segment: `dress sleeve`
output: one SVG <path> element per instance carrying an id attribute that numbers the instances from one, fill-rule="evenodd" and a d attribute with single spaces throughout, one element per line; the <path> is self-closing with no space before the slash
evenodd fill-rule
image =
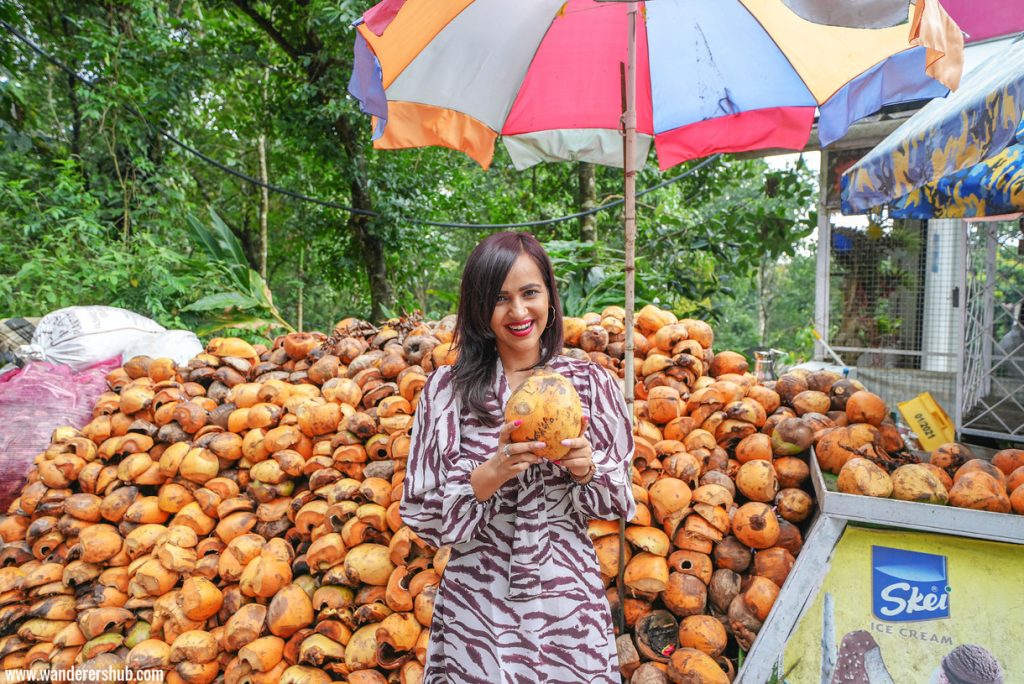
<path id="1" fill-rule="evenodd" d="M 402 520 L 423 540 L 435 547 L 469 541 L 492 517 L 498 496 L 483 502 L 477 501 L 469 477 L 480 461 L 460 450 L 460 413 L 450 371 L 443 367 L 429 378 L 419 398 L 415 414 L 400 513 Z"/>
<path id="2" fill-rule="evenodd" d="M 603 368 L 595 365 L 589 368 L 590 398 L 590 419 L 586 435 L 591 443 L 595 472 L 590 482 L 584 485 L 573 482 L 570 486 L 570 494 L 574 507 L 587 519 L 632 519 L 636 513 L 636 505 L 633 496 L 630 474 L 634 443 L 631 426 L 623 396 L 617 384 Z"/>

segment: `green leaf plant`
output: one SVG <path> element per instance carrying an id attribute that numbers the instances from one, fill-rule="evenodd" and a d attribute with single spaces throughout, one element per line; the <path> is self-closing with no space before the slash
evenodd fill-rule
<path id="1" fill-rule="evenodd" d="M 192 214 L 187 214 L 187 223 L 195 243 L 202 248 L 210 259 L 227 277 L 231 289 L 206 295 L 187 306 L 182 310 L 202 313 L 206 320 L 199 326 L 199 334 L 203 335 L 234 328 L 269 331 L 276 329 L 283 329 L 291 333 L 294 329 L 283 317 L 273 302 L 272 293 L 263 278 L 249 266 L 241 244 L 217 213 L 211 208 L 209 225 L 204 224 Z"/>

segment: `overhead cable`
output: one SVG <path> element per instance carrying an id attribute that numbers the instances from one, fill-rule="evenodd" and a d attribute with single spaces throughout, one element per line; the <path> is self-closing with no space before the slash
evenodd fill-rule
<path id="1" fill-rule="evenodd" d="M 165 129 L 151 124 L 143 113 L 129 104 L 117 104 L 135 116 L 157 133 L 181 149 L 225 173 L 251 184 L 297 200 L 358 215 L 373 217 L 381 216 L 380 212 L 352 207 L 337 202 L 317 198 L 269 183 L 232 168 L 186 143 Z M 489 230 L 537 227 L 571 221 L 604 211 L 622 204 L 624 199 L 617 199 L 593 208 L 567 215 L 531 221 L 507 223 L 476 223 L 439 221 L 399 215 L 400 220 L 415 224 L 443 228 Z M 38 45 L 8 22 L 0 19 L 0 26 L 29 48 L 72 78 L 93 90 L 99 89 L 96 82 L 82 76 Z M 716 154 L 675 176 L 636 193 L 639 197 L 677 182 L 691 175 L 720 158 L 721 154 Z"/>

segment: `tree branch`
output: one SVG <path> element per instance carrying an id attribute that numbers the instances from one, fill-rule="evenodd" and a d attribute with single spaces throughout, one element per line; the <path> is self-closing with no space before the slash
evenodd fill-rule
<path id="1" fill-rule="evenodd" d="M 277 29 L 268 19 L 264 17 L 253 7 L 245 0 L 233 0 L 234 4 L 244 13 L 248 16 L 276 42 L 287 55 L 297 61 L 302 55 Z"/>
<path id="2" fill-rule="evenodd" d="M 316 32 L 311 27 L 306 33 L 306 41 L 304 48 L 305 53 L 311 55 L 319 53 L 322 47 L 322 43 Z"/>

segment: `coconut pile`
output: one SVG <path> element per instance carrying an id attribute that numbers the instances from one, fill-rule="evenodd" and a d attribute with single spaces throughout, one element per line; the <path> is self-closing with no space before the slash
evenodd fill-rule
<path id="1" fill-rule="evenodd" d="M 456 359 L 451 345 L 454 317 L 432 322 L 401 318 L 376 327 L 354 319 L 341 320 L 332 334 L 294 333 L 278 338 L 270 349 L 233 338 L 217 338 L 184 368 L 166 359 L 135 357 L 107 377 L 110 390 L 97 400 L 92 421 L 81 430 L 61 427 L 38 458 L 19 497 L 0 520 L 0 666 L 4 670 L 162 670 L 169 682 L 329 682 L 414 684 L 422 678 L 434 598 L 450 549 L 432 549 L 401 523 L 399 505 L 415 405 L 429 372 Z M 589 527 L 612 608 L 624 612 L 627 628 L 617 641 L 625 682 L 731 682 L 740 648 L 749 649 L 798 555 L 814 503 L 807 488 L 809 446 L 831 429 L 859 424 L 847 409 L 858 388 L 830 373 L 801 373 L 768 386 L 757 384 L 741 354 L 714 351 L 711 326 L 648 306 L 636 317 L 636 452 L 632 485 L 639 509 L 620 548 L 618 524 L 599 521 Z M 622 377 L 624 310 L 613 306 L 603 312 L 565 320 L 567 355 L 592 361 Z M 899 437 L 879 422 L 872 447 L 882 451 Z M 620 557 L 625 563 L 623 596 L 615 587 Z"/>
<path id="2" fill-rule="evenodd" d="M 932 451 L 925 462 L 912 453 L 898 460 L 883 452 L 879 455 L 876 443 L 880 435 L 871 423 L 866 422 L 844 428 L 833 428 L 818 440 L 815 453 L 822 470 L 838 475 L 837 490 L 844 493 L 939 505 L 946 505 L 990 512 L 1024 514 L 1024 450 L 1011 448 L 996 452 L 990 460 L 976 458 L 968 445 L 956 443 L 943 444 Z"/>

